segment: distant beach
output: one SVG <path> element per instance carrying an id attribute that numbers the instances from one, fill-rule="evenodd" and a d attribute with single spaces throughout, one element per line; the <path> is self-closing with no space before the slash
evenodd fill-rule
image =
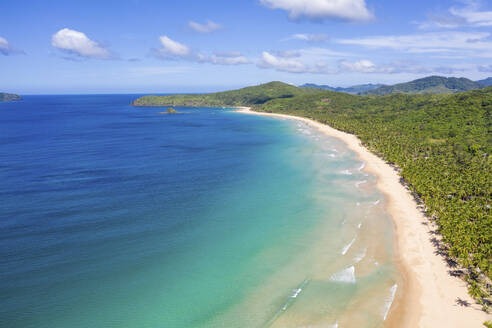
<path id="1" fill-rule="evenodd" d="M 491 319 L 486 313 L 482 312 L 467 293 L 465 282 L 449 275 L 447 266 L 443 258 L 435 254 L 435 249 L 430 240 L 432 228 L 431 224 L 418 207 L 417 203 L 404 185 L 400 183 L 400 177 L 396 169 L 364 147 L 356 136 L 335 129 L 327 125 L 305 118 L 288 115 L 257 112 L 253 111 L 248 107 L 238 107 L 237 112 L 241 113 L 267 116 L 300 121 L 310 125 L 327 135 L 341 140 L 365 162 L 360 168 L 377 176 L 377 186 L 384 194 L 386 198 L 387 210 L 393 220 L 395 233 L 396 262 L 403 277 L 403 284 L 392 294 L 395 298 L 391 308 L 387 309 L 385 325 L 389 327 L 481 327 L 483 322 Z M 468 302 L 469 306 L 461 306 L 457 300 Z"/>

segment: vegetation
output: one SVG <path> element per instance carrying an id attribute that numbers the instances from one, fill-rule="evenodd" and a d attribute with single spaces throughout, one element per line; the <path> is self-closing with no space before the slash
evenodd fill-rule
<path id="1" fill-rule="evenodd" d="M 175 108 L 170 107 L 168 108 L 167 109 L 165 113 L 169 114 L 173 114 L 180 113 L 174 109 Z"/>
<path id="2" fill-rule="evenodd" d="M 475 82 L 465 78 L 458 78 L 452 77 L 448 78 L 439 76 L 431 76 L 419 79 L 409 82 L 397 84 L 390 86 L 385 86 L 372 90 L 361 93 L 366 95 L 370 94 L 383 95 L 398 93 L 419 94 L 439 94 L 463 92 L 475 89 L 479 89 L 484 87 L 482 83 Z"/>
<path id="3" fill-rule="evenodd" d="M 492 77 L 488 77 L 488 78 L 482 80 L 476 81 L 476 82 L 481 84 L 486 87 L 487 86 L 492 86 Z"/>
<path id="4" fill-rule="evenodd" d="M 0 102 L 5 101 L 9 101 L 20 100 L 23 99 L 19 96 L 15 94 L 4 93 L 0 93 Z"/>
<path id="5" fill-rule="evenodd" d="M 401 93 L 383 96 L 359 96 L 329 91 L 314 92 L 310 89 L 298 88 L 276 82 L 266 85 L 217 94 L 185 96 L 165 96 L 158 99 L 158 104 L 172 103 L 176 105 L 198 104 L 202 106 L 217 106 L 219 99 L 221 106 L 231 106 L 248 105 L 259 111 L 281 113 L 311 118 L 343 131 L 357 135 L 366 147 L 387 161 L 399 166 L 401 176 L 425 211 L 427 215 L 437 226 L 443 240 L 434 239 L 439 252 L 447 256 L 451 274 L 459 276 L 468 282 L 470 294 L 486 308 L 490 298 L 490 291 L 486 285 L 492 278 L 492 168 L 490 154 L 492 150 L 492 87 L 455 94 L 429 95 L 410 95 Z"/>
<path id="6" fill-rule="evenodd" d="M 351 94 L 357 94 L 376 89 L 381 87 L 385 85 L 381 84 L 366 84 L 356 85 L 344 88 L 345 87 L 333 87 L 326 85 L 319 85 L 310 83 L 307 83 L 299 87 L 307 88 L 305 87 L 317 88 L 325 90 L 348 93 Z"/>
<path id="7" fill-rule="evenodd" d="M 322 90 L 310 88 L 301 88 L 280 82 L 271 82 L 258 86 L 248 87 L 237 90 L 207 94 L 197 95 L 199 94 L 183 95 L 161 96 L 146 96 L 139 98 L 133 102 L 133 106 L 194 106 L 215 107 L 232 106 L 255 105 L 262 104 L 272 99 L 279 98 L 289 98 L 303 94 L 311 94 L 323 91 Z"/>

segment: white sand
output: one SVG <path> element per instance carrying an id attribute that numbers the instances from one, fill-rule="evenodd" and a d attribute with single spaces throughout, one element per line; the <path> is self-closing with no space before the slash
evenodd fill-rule
<path id="1" fill-rule="evenodd" d="M 301 121 L 310 125 L 329 136 L 339 138 L 367 164 L 362 170 L 377 175 L 377 186 L 385 194 L 388 212 L 392 218 L 394 224 L 396 240 L 396 261 L 403 277 L 403 286 L 398 287 L 395 301 L 389 311 L 385 326 L 392 327 L 483 327 L 482 323 L 487 320 L 492 320 L 492 316 L 485 314 L 467 293 L 465 282 L 449 275 L 447 266 L 443 258 L 435 254 L 435 249 L 431 242 L 430 223 L 417 207 L 417 203 L 406 188 L 400 182 L 400 177 L 394 168 L 362 146 L 360 140 L 354 135 L 337 130 L 327 125 L 305 118 L 281 114 L 275 114 L 255 112 L 246 107 L 239 107 L 238 112 L 243 113 L 268 116 Z M 472 305 L 464 308 L 456 303 L 457 298 L 468 301 Z"/>

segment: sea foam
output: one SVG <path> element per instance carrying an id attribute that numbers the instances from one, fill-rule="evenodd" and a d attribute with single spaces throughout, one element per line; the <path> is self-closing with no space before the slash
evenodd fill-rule
<path id="1" fill-rule="evenodd" d="M 397 284 L 396 284 L 392 286 L 390 290 L 390 294 L 386 300 L 383 313 L 383 321 L 386 320 L 388 314 L 392 304 L 393 303 L 397 288 Z"/>
<path id="2" fill-rule="evenodd" d="M 366 255 L 367 251 L 367 248 L 366 248 L 354 258 L 355 263 L 357 263 L 361 261 Z"/>
<path id="3" fill-rule="evenodd" d="M 361 166 L 357 169 L 360 171 L 363 170 L 365 168 L 366 164 L 365 162 L 362 162 Z"/>
<path id="4" fill-rule="evenodd" d="M 334 274 L 330 277 L 330 280 L 336 282 L 351 283 L 355 283 L 356 281 L 355 274 L 355 270 L 354 265 L 350 267 L 345 269 L 338 272 Z"/>
<path id="5" fill-rule="evenodd" d="M 352 246 L 356 239 L 354 238 L 351 242 L 344 247 L 342 251 L 342 255 L 345 255 L 350 248 Z"/>
<path id="6" fill-rule="evenodd" d="M 355 185 L 357 188 L 362 184 L 367 183 L 367 180 L 363 180 L 361 181 L 357 181 L 355 184 Z"/>

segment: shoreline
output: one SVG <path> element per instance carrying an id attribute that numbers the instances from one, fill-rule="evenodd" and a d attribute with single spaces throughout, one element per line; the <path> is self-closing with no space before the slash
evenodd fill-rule
<path id="1" fill-rule="evenodd" d="M 384 327 L 483 327 L 482 323 L 492 318 L 482 310 L 467 293 L 466 283 L 462 280 L 449 275 L 447 266 L 443 258 L 435 253 L 435 249 L 430 240 L 432 228 L 431 223 L 418 208 L 418 205 L 406 187 L 400 183 L 400 177 L 396 169 L 364 147 L 356 136 L 333 128 L 329 126 L 310 119 L 291 115 L 259 112 L 252 111 L 249 107 L 236 107 L 239 113 L 273 117 L 301 121 L 308 124 L 328 136 L 334 137 L 344 142 L 350 150 L 354 151 L 365 164 L 364 171 L 374 174 L 377 179 L 376 186 L 384 195 L 387 202 L 387 212 L 391 216 L 395 235 L 395 262 L 401 274 L 402 286 L 398 286 L 395 299 L 389 311 Z M 458 298 L 469 303 L 468 307 L 461 306 L 456 302 Z"/>

